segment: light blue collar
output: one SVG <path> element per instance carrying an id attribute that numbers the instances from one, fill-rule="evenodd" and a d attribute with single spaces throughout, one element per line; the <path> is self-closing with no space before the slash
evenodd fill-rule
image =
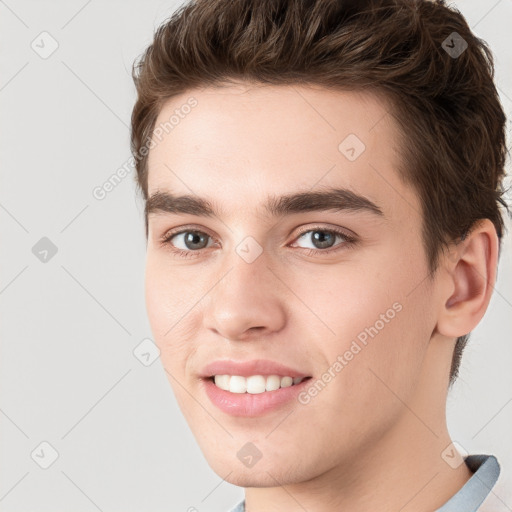
<path id="1" fill-rule="evenodd" d="M 465 457 L 465 463 L 474 474 L 458 492 L 435 512 L 477 512 L 479 507 L 488 495 L 495 484 L 500 473 L 500 467 L 495 456 L 491 455 L 486 455 L 476 454 Z"/>

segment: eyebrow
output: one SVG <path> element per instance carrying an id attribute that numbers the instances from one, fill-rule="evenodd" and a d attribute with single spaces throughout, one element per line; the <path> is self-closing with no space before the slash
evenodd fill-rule
<path id="1" fill-rule="evenodd" d="M 357 211 L 368 212 L 384 218 L 384 214 L 380 207 L 369 199 L 350 190 L 343 188 L 329 188 L 325 190 L 300 192 L 281 196 L 269 195 L 264 205 L 264 209 L 272 216 L 276 217 L 312 211 Z M 217 205 L 204 198 L 191 195 L 184 195 L 178 196 L 166 191 L 157 191 L 148 198 L 145 207 L 145 213 L 146 221 L 149 215 L 158 213 L 179 214 L 187 214 L 199 216 L 220 218 L 221 212 Z"/>

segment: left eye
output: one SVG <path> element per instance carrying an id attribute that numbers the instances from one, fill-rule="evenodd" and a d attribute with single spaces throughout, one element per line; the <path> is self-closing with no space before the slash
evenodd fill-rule
<path id="1" fill-rule="evenodd" d="M 320 229 L 314 229 L 303 232 L 296 240 L 310 240 L 314 247 L 306 247 L 304 248 L 319 249 L 327 249 L 333 247 L 337 237 L 344 242 L 349 242 L 350 240 L 348 236 L 343 233 L 336 231 L 332 230 Z"/>

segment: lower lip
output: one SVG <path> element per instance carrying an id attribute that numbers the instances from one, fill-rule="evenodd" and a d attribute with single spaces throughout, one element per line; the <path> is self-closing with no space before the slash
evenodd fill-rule
<path id="1" fill-rule="evenodd" d="M 244 416 L 246 417 L 259 416 L 277 409 L 287 403 L 297 398 L 297 396 L 308 384 L 310 377 L 297 384 L 272 391 L 267 391 L 258 394 L 244 393 L 234 393 L 223 390 L 215 385 L 211 379 L 203 379 L 204 388 L 207 395 L 213 404 L 224 412 L 233 416 Z"/>

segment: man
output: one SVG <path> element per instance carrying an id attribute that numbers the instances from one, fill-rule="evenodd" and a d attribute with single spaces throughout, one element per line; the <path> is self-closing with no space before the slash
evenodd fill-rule
<path id="1" fill-rule="evenodd" d="M 468 334 L 483 317 L 491 297 L 503 231 L 501 187 L 505 155 L 505 119 L 493 81 L 492 57 L 484 42 L 476 38 L 461 15 L 440 2 L 400 0 L 356 1 L 200 0 L 183 6 L 157 31 L 153 42 L 133 69 L 138 96 L 132 117 L 132 149 L 137 161 L 137 181 L 146 203 L 146 302 L 151 327 L 176 399 L 211 468 L 222 478 L 245 489 L 245 499 L 232 510 L 253 512 L 294 511 L 466 512 L 478 510 L 499 476 L 499 464 L 493 455 L 464 455 L 447 430 L 445 411 L 448 388 L 455 379 Z"/>

